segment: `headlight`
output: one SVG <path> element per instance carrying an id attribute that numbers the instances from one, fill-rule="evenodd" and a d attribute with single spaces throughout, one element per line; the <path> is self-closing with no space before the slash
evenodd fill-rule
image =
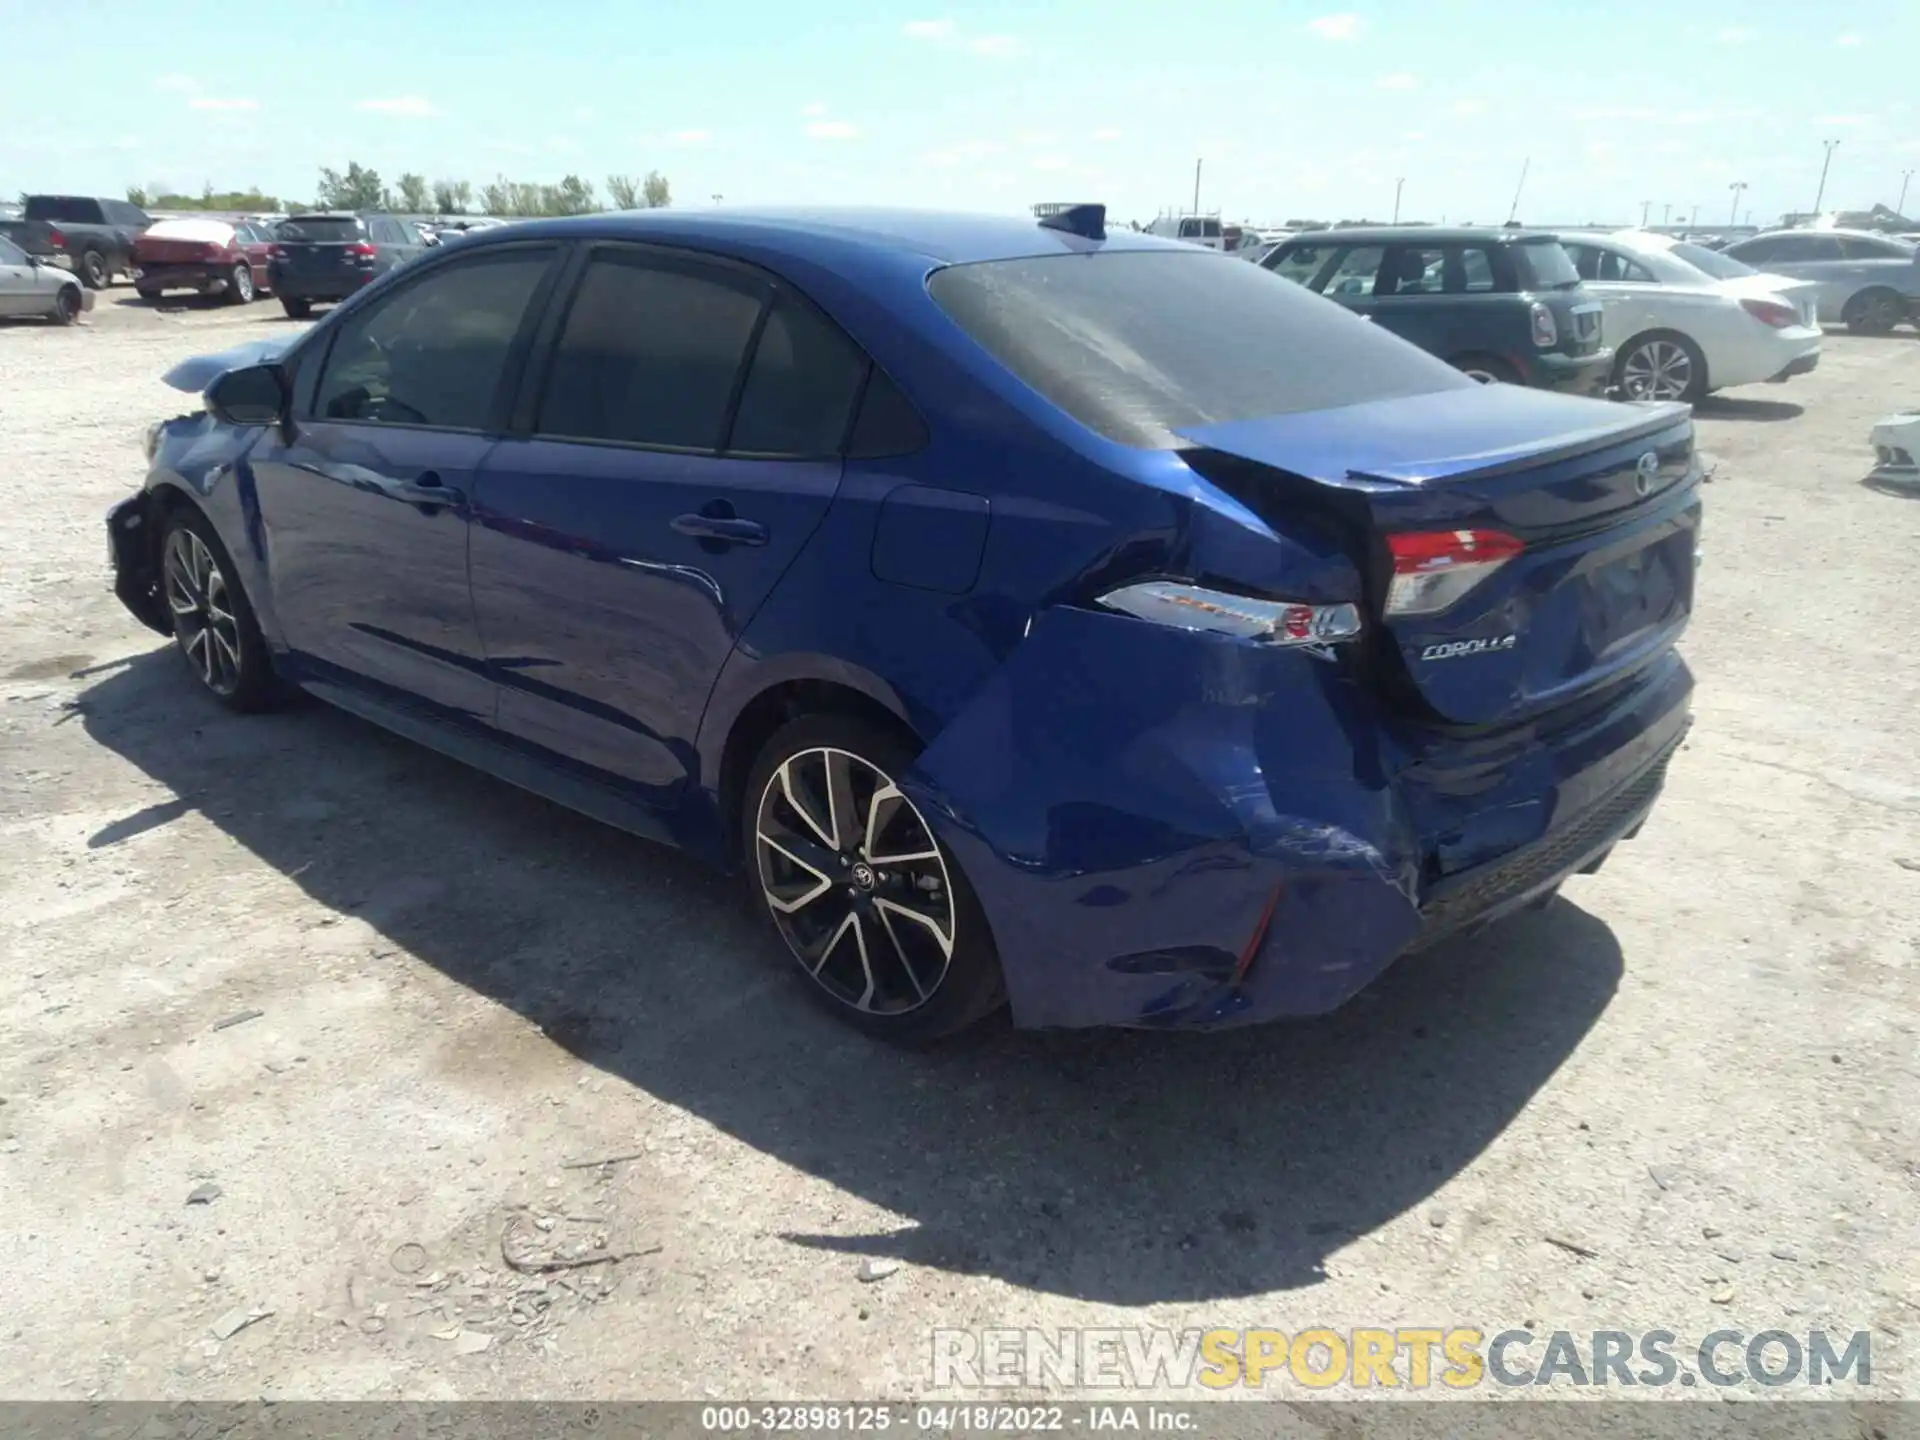
<path id="1" fill-rule="evenodd" d="M 1101 605 L 1149 621 L 1185 629 L 1222 634 L 1275 646 L 1320 645 L 1352 638 L 1361 632 L 1359 609 L 1353 604 L 1320 605 L 1247 597 L 1174 581 L 1155 581 L 1129 585 L 1100 597 Z"/>

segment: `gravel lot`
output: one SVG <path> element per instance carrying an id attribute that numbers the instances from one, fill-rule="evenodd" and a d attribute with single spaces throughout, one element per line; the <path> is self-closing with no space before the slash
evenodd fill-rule
<path id="1" fill-rule="evenodd" d="M 117 288 L 79 330 L 0 325 L 0 936 L 0 1230 L 10 1301 L 0 1321 L 0 1392 L 17 1397 L 903 1397 L 926 1390 L 932 1326 L 1524 1326 L 1541 1330 L 1872 1330 L 1875 1393 L 1920 1395 L 1909 1355 L 1920 1332 L 1920 665 L 1911 646 L 1920 495 L 1865 483 L 1871 421 L 1920 397 L 1920 340 L 1831 338 L 1817 374 L 1703 405 L 1701 444 L 1717 458 L 1691 658 L 1699 723 L 1644 834 L 1548 909 L 1404 966 L 1329 1020 L 1215 1037 L 990 1032 L 923 1057 L 878 1050 L 815 1012 L 749 923 L 728 882 L 315 704 L 252 720 L 220 712 L 107 592 L 101 512 L 141 478 L 140 428 L 185 406 L 157 378 L 173 360 L 283 328 L 278 307 L 151 309 Z M 530 1276 L 511 1265 L 599 1244 L 632 1259 Z M 873 1284 L 858 1273 L 875 1256 L 901 1265 Z"/>

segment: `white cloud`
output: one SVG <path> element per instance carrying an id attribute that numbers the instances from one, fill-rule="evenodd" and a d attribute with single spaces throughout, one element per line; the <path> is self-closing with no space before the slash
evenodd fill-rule
<path id="1" fill-rule="evenodd" d="M 190 98 L 188 103 L 192 109 L 206 111 L 251 111 L 258 108 L 258 102 L 249 98 L 222 98 L 196 95 Z"/>
<path id="2" fill-rule="evenodd" d="M 1853 127 L 1868 123 L 1871 117 L 1855 114 L 1838 114 L 1817 117 L 1813 123 L 1818 126 L 1827 127 Z"/>
<path id="3" fill-rule="evenodd" d="M 1724 28 L 1718 32 L 1715 38 L 1721 43 L 1735 45 L 1748 43 L 1756 37 L 1756 32 L 1749 28 L 1736 26 Z"/>
<path id="4" fill-rule="evenodd" d="M 1046 155 L 1034 158 L 1031 162 L 1031 168 L 1036 171 L 1045 172 L 1059 172 L 1067 170 L 1071 167 L 1071 162 L 1067 157 L 1056 155 Z"/>
<path id="5" fill-rule="evenodd" d="M 1839 35 L 1834 42 L 1837 46 L 1846 47 L 1858 46 L 1861 42 L 1861 36 L 1853 32 L 1846 32 Z"/>
<path id="6" fill-rule="evenodd" d="M 1451 108 L 1453 114 L 1460 116 L 1471 116 L 1484 113 L 1486 107 L 1484 102 L 1477 99 L 1469 98 L 1456 101 Z"/>
<path id="7" fill-rule="evenodd" d="M 957 29 L 955 22 L 950 19 L 908 21 L 903 27 L 903 32 L 906 36 L 917 39 L 943 42 L 953 38 Z"/>
<path id="8" fill-rule="evenodd" d="M 1116 127 L 1102 127 L 1091 132 L 1089 139 L 1098 142 L 1109 142 L 1116 141 L 1122 138 L 1123 132 Z"/>
<path id="9" fill-rule="evenodd" d="M 803 117 L 812 118 L 823 116 L 828 112 L 828 106 L 825 102 L 815 101 L 804 105 L 799 112 Z"/>
<path id="10" fill-rule="evenodd" d="M 698 144 L 703 143 L 711 139 L 711 133 L 705 129 L 691 128 L 671 132 L 668 138 L 675 143 L 684 144 Z"/>
<path id="11" fill-rule="evenodd" d="M 426 117 L 438 114 L 437 108 L 426 98 L 414 95 L 389 98 L 363 100 L 357 103 L 355 108 L 361 111 L 412 117 Z"/>
<path id="12" fill-rule="evenodd" d="M 579 106 L 573 110 L 573 117 L 578 122 L 590 122 L 594 116 L 594 112 L 591 107 Z"/>
<path id="13" fill-rule="evenodd" d="M 1337 13 L 1319 17 L 1309 22 L 1307 28 L 1322 39 L 1333 41 L 1345 41 L 1357 39 L 1361 24 L 1360 17 L 1352 13 Z"/>
<path id="14" fill-rule="evenodd" d="M 1004 152 L 1005 146 L 997 142 L 982 140 L 969 140 L 922 154 L 921 159 L 926 164 L 943 167 L 978 163 L 987 158 Z"/>
<path id="15" fill-rule="evenodd" d="M 967 42 L 967 48 L 975 54 L 983 57 L 997 59 L 1013 58 L 1021 53 L 1023 47 L 1015 37 L 1002 34 L 990 34 L 973 38 Z"/>
<path id="16" fill-rule="evenodd" d="M 1403 133 L 1402 140 L 1411 143 L 1419 143 L 1427 141 L 1429 137 L 1427 132 L 1416 130 Z"/>
<path id="17" fill-rule="evenodd" d="M 810 123 L 805 127 L 805 133 L 810 138 L 818 140 L 849 140 L 859 138 L 860 132 L 856 126 L 846 121 L 828 120 L 818 120 Z"/>
<path id="18" fill-rule="evenodd" d="M 189 76 L 175 73 L 161 75 L 154 80 L 153 85 L 156 90 L 174 93 L 187 93 L 197 89 L 197 82 Z"/>
<path id="19" fill-rule="evenodd" d="M 1419 81 L 1414 75 L 1402 71 L 1380 76 L 1375 82 L 1376 88 L 1403 91 L 1417 88 Z"/>
<path id="20" fill-rule="evenodd" d="M 1645 121 L 1657 118 L 1662 112 L 1652 108 L 1636 107 L 1605 106 L 1577 109 L 1569 112 L 1570 118 L 1580 122 Z"/>

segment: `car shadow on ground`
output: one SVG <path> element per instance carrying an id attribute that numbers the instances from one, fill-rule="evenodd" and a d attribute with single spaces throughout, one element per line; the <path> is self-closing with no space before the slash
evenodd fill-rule
<path id="1" fill-rule="evenodd" d="M 1694 413 L 1701 418 L 1771 423 L 1796 419 L 1804 413 L 1804 407 L 1793 402 L 1728 396 L 1717 394 L 1705 397 L 1694 405 Z"/>
<path id="2" fill-rule="evenodd" d="M 680 855 L 615 832 L 314 702 L 268 716 L 233 717 L 197 690 L 169 647 L 94 672 L 76 705 L 89 734 L 178 797 L 109 822 L 91 840 L 103 849 L 196 810 L 327 908 L 364 919 L 395 945 L 538 1024 L 553 1041 L 610 1075 L 698 1116 L 756 1149 L 905 1218 L 899 1230 L 866 1236 L 785 1233 L 787 1243 L 849 1254 L 885 1256 L 1076 1298 L 1133 1305 L 1252 1294 L 1316 1284 L 1329 1254 L 1422 1203 L 1497 1138 L 1581 1041 L 1615 994 L 1623 962 L 1608 927 L 1565 900 L 1396 967 L 1343 1010 L 1321 1020 L 1206 1035 L 1016 1032 L 1003 1020 L 922 1054 L 875 1045 L 819 1011 L 741 905 L 737 885 Z"/>
<path id="3" fill-rule="evenodd" d="M 1861 480 L 1861 486 L 1875 492 L 1903 499 L 1920 499 L 1920 475 L 1909 472 L 1891 473 L 1876 468 Z"/>
<path id="4" fill-rule="evenodd" d="M 243 311 L 272 298 L 264 294 L 244 305 L 236 305 L 223 295 L 205 295 L 189 292 L 162 294 L 158 299 L 152 300 L 133 294 L 114 296 L 111 302 L 116 306 L 159 313 L 216 311 L 229 309 Z"/>

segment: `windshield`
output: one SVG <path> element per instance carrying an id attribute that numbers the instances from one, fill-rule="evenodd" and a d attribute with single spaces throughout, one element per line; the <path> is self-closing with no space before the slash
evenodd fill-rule
<path id="1" fill-rule="evenodd" d="M 1702 271 L 1712 278 L 1723 280 L 1740 278 L 1761 273 L 1752 267 L 1721 253 L 1695 244 L 1680 242 L 1671 246 L 1668 253 Z"/>
<path id="2" fill-rule="evenodd" d="M 1205 252 L 1124 251 L 964 264 L 940 270 L 928 281 L 932 297 L 969 335 L 1026 384 L 1081 423 L 1109 439 L 1146 448 L 1177 448 L 1176 430 L 1284 413 L 1317 410 L 1474 385 L 1452 368 L 1339 306 L 1252 264 Z"/>
<path id="3" fill-rule="evenodd" d="M 1559 242 L 1551 240 L 1521 242 L 1513 247 L 1521 289 L 1556 289 L 1571 288 L 1580 284 L 1580 277 L 1574 262 Z"/>
<path id="4" fill-rule="evenodd" d="M 280 225 L 278 238 L 285 241 L 349 242 L 361 239 L 363 232 L 361 222 L 357 217 L 315 216 L 288 220 Z"/>

